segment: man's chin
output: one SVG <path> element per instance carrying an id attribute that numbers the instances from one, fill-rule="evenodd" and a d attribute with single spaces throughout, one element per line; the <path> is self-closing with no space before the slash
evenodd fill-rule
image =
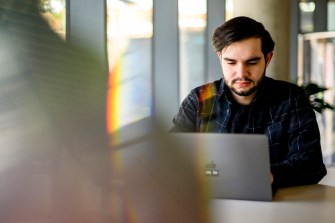
<path id="1" fill-rule="evenodd" d="M 233 89 L 233 92 L 238 95 L 241 96 L 249 96 L 251 95 L 256 91 L 252 89 L 245 90 L 247 89 L 242 89 L 236 90 L 238 89 Z"/>

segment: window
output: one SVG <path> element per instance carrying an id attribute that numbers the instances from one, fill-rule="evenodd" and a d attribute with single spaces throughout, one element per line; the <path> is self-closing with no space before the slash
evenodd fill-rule
<path id="1" fill-rule="evenodd" d="M 334 91 L 333 86 L 335 86 L 335 80 L 334 76 L 335 68 L 335 32 L 321 32 L 317 33 L 299 34 L 299 53 L 300 63 L 298 68 L 299 74 L 299 84 L 307 84 L 312 82 L 325 87 L 329 89 L 323 93 L 324 99 L 327 103 L 334 104 L 335 102 Z M 321 135 L 321 142 L 323 151 L 324 161 L 326 165 L 335 165 L 335 139 L 334 135 L 335 131 L 335 118 L 333 110 L 326 109 L 321 114 L 317 113 L 317 117 Z"/>
<path id="2" fill-rule="evenodd" d="M 314 1 L 310 1 L 302 0 L 299 3 L 300 21 L 300 25 L 299 29 L 300 33 L 314 32 L 314 14 L 316 6 L 315 2 Z"/>
<path id="3" fill-rule="evenodd" d="M 108 120 L 108 132 L 115 133 L 123 127 L 127 125 L 145 118 L 151 116 L 152 98 L 152 36 L 153 32 L 152 23 L 152 10 L 153 5 L 152 0 L 134 0 L 130 1 L 118 0 L 107 0 L 107 46 L 109 70 L 108 112 L 107 116 Z"/>
<path id="4" fill-rule="evenodd" d="M 183 100 L 187 94 L 190 90 L 198 85 L 203 84 L 205 80 L 205 60 L 206 32 L 205 34 L 206 29 L 207 7 L 206 8 L 207 0 L 179 0 L 178 4 L 179 8 L 179 38 L 180 72 L 180 100 Z"/>
<path id="5" fill-rule="evenodd" d="M 335 0 L 330 0 L 328 1 L 327 10 L 327 30 L 330 31 L 335 31 L 335 22 L 334 18 L 335 12 Z"/>
<path id="6" fill-rule="evenodd" d="M 225 20 L 227 21 L 233 18 L 234 16 L 234 0 L 226 0 L 226 6 L 225 4 L 226 10 L 226 16 Z"/>
<path id="7" fill-rule="evenodd" d="M 66 0 L 40 0 L 40 6 L 41 14 L 48 22 L 50 27 L 54 32 L 58 34 L 64 39 L 65 39 L 66 33 Z"/>

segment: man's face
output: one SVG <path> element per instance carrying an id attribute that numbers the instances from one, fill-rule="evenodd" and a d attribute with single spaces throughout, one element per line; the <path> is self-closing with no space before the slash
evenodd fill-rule
<path id="1" fill-rule="evenodd" d="M 234 43 L 228 46 L 228 47 L 217 53 L 220 59 L 223 75 L 224 80 L 227 85 L 231 90 L 234 98 L 239 102 L 240 99 L 243 104 L 248 103 L 252 100 L 256 93 L 262 80 L 265 75 L 265 71 L 272 57 L 272 52 L 269 53 L 265 59 L 261 47 L 261 38 L 250 38 L 248 39 L 242 40 Z"/>

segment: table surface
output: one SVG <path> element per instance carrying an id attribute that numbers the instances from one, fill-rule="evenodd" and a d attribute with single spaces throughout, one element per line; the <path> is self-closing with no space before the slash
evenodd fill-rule
<path id="1" fill-rule="evenodd" d="M 215 223 L 219 222 L 230 223 L 243 223 L 247 222 L 252 223 L 274 223 L 278 222 L 299 223 L 303 222 L 306 223 L 312 222 L 333 223 L 335 222 L 335 168 L 333 167 L 328 168 L 328 174 L 321 180 L 319 184 L 314 185 L 302 186 L 279 189 L 276 193 L 273 201 L 269 202 L 255 201 L 233 200 L 214 199 L 211 202 L 210 208 L 211 222 Z"/>

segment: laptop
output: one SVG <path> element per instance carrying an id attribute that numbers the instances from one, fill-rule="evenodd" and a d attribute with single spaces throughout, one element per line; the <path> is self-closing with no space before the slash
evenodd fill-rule
<path id="1" fill-rule="evenodd" d="M 207 185 L 209 197 L 216 199 L 233 199 L 244 200 L 267 201 L 271 201 L 273 197 L 272 187 L 270 180 L 270 163 L 268 139 L 266 135 L 250 134 L 233 134 L 211 133 L 171 133 L 169 136 L 171 141 L 177 144 L 179 149 L 181 149 L 186 162 L 192 162 L 199 177 L 204 184 Z"/>

